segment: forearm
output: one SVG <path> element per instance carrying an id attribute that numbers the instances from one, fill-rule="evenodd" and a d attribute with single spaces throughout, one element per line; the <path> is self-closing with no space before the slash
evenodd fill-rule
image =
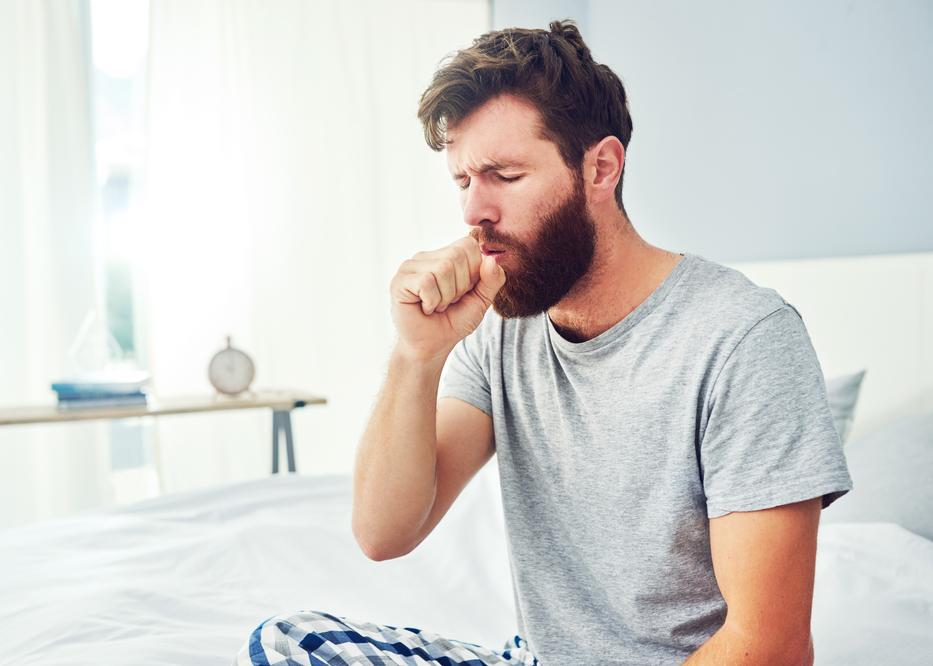
<path id="1" fill-rule="evenodd" d="M 434 504 L 436 485 L 436 409 L 438 385 L 444 360 L 415 361 L 405 357 L 396 348 L 390 359 L 387 377 L 357 451 L 354 473 L 353 496 L 353 532 L 364 551 L 373 559 L 387 559 L 407 552 Z"/>
<path id="2" fill-rule="evenodd" d="M 777 666 L 812 666 L 814 658 L 812 635 L 808 640 L 807 644 L 801 645 L 786 642 L 767 641 L 764 637 L 736 630 L 726 623 L 715 634 L 684 662 L 684 666 L 730 666 L 766 664 Z"/>

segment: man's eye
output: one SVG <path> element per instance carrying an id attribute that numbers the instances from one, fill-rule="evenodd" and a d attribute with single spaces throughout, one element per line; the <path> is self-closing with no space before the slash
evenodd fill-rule
<path id="1" fill-rule="evenodd" d="M 504 182 L 514 182 L 522 178 L 522 175 L 510 177 L 505 176 L 501 174 L 496 173 L 494 175 L 497 180 Z M 460 190 L 464 190 L 468 189 L 471 181 L 469 178 L 465 178 L 457 183 L 457 185 Z"/>

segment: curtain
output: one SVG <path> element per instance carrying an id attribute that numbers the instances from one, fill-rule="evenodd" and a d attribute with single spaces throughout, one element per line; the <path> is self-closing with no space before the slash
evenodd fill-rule
<path id="1" fill-rule="evenodd" d="M 440 248 L 466 233 L 444 157 L 426 147 L 416 113 L 419 98 L 441 58 L 488 30 L 488 4 L 483 0 L 370 2 L 161 0 L 151 4 L 149 120 L 146 221 L 137 279 L 142 316 L 140 345 L 157 395 L 210 394 L 206 365 L 228 336 L 254 358 L 257 373 L 254 388 L 298 388 L 324 395 L 329 404 L 296 411 L 292 417 L 299 472 L 347 472 L 382 379 L 393 337 L 387 286 L 399 263 L 418 250 Z M 249 411 L 160 418 L 153 425 L 164 489 L 173 490 L 269 474 L 272 414 Z"/>
<path id="2" fill-rule="evenodd" d="M 86 3 L 50 0 L 13 0 L 0 3 L 0 405 L 8 407 L 54 400 L 49 384 L 67 372 L 66 353 L 87 312 L 100 304 L 100 282 L 95 271 L 94 201 Z M 110 501 L 108 438 L 104 423 L 0 427 L 0 526 L 23 523 Z"/>

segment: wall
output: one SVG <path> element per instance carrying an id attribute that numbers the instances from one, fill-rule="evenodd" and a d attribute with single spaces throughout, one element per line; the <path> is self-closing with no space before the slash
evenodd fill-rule
<path id="1" fill-rule="evenodd" d="M 687 250 L 718 261 L 748 261 L 933 251 L 933 225 L 928 215 L 933 189 L 927 186 L 933 162 L 933 4 L 916 0 L 886 3 L 848 0 L 766 2 L 635 2 L 631 1 L 545 2 L 495 0 L 493 7 L 494 27 L 513 25 L 542 27 L 553 18 L 576 17 L 596 60 L 612 66 L 626 85 L 635 127 L 627 158 L 625 202 L 636 228 L 651 242 L 670 249 Z"/>

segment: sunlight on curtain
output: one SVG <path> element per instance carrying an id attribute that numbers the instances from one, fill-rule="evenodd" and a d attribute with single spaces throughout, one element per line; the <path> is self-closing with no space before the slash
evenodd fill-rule
<path id="1" fill-rule="evenodd" d="M 93 169 L 88 75 L 87 4 L 82 2 L 21 0 L 0 2 L 0 306 L 0 403 L 7 407 L 54 400 L 49 383 L 66 372 L 66 352 L 86 313 L 99 303 L 99 278 L 95 274 L 93 220 Z M 0 428 L 0 527 L 63 514 L 109 501 L 109 446 L 105 426 L 100 423 Z"/>
<path id="2" fill-rule="evenodd" d="M 254 387 L 299 388 L 326 394 L 329 405 L 296 411 L 294 420 L 299 472 L 350 471 L 354 450 L 381 382 L 394 333 L 389 315 L 388 284 L 399 263 L 417 250 L 441 247 L 466 233 L 444 157 L 426 147 L 416 115 L 418 99 L 441 58 L 489 29 L 486 1 L 315 2 L 294 0 L 273 3 L 161 1 L 151 5 L 148 201 L 147 235 L 139 242 L 138 264 L 144 277 L 140 347 L 152 373 L 154 390 L 161 395 L 209 392 L 206 364 L 228 334 L 255 359 L 258 371 Z M 271 415 L 257 411 L 160 419 L 156 426 L 165 490 L 263 475 L 270 469 Z"/>

